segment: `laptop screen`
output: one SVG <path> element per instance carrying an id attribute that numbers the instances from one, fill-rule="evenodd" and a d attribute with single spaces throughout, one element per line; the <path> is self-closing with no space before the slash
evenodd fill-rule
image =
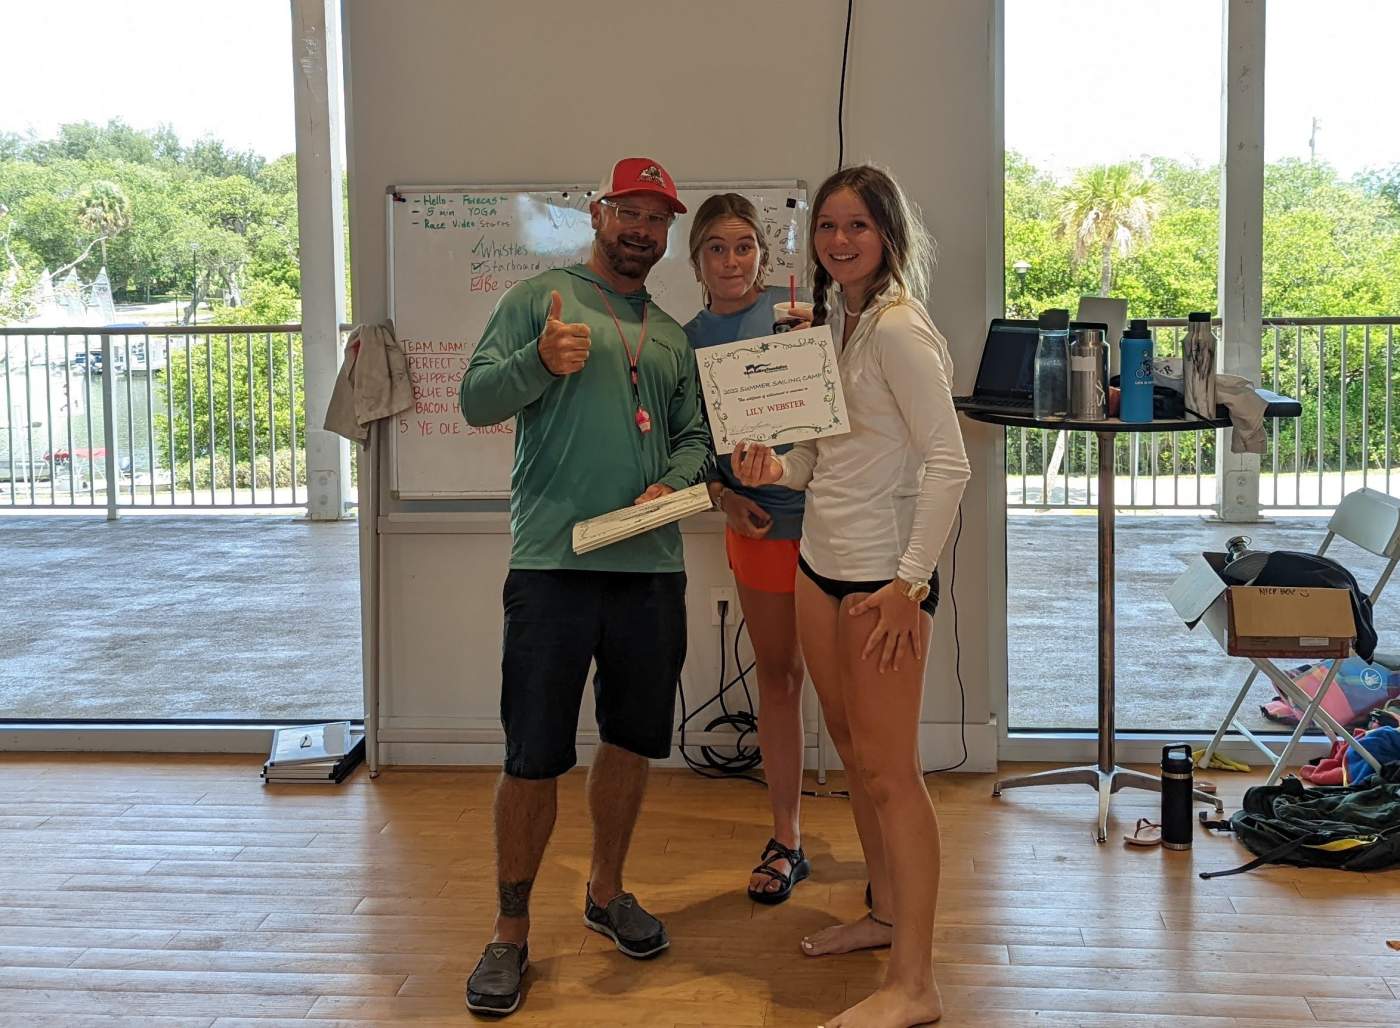
<path id="1" fill-rule="evenodd" d="M 973 396 L 1022 397 L 1029 399 L 1033 391 L 1034 356 L 1038 337 L 1037 322 L 1005 319 L 993 319 L 980 363 Z"/>

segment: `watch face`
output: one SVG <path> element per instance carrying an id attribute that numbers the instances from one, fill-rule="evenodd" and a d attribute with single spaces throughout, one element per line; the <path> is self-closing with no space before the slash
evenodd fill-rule
<path id="1" fill-rule="evenodd" d="M 928 583 L 909 584 L 906 590 L 906 594 L 911 601 L 919 603 L 926 599 L 932 589 Z"/>

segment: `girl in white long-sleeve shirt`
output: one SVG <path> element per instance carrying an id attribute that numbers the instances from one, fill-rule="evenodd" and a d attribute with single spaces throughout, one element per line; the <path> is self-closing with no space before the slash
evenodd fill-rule
<path id="1" fill-rule="evenodd" d="M 841 345 L 839 366 L 852 431 L 798 446 L 780 458 L 760 444 L 744 444 L 733 458 L 741 482 L 774 483 L 808 491 L 795 602 L 803 654 L 821 700 L 828 728 L 848 773 L 853 811 L 871 879 L 871 914 L 802 939 L 802 949 L 811 956 L 893 945 L 885 981 L 874 994 L 828 1023 L 829 1028 L 871 1024 L 897 1027 L 937 1020 L 942 1007 L 932 964 L 932 937 L 939 878 L 939 829 L 919 764 L 918 735 L 927 654 L 938 587 L 936 568 L 970 474 L 951 394 L 953 371 L 946 344 L 917 298 L 926 284 L 928 245 L 919 218 L 894 181 L 878 168 L 862 166 L 840 170 L 824 183 L 814 198 L 811 238 L 816 323 L 829 323 Z"/>

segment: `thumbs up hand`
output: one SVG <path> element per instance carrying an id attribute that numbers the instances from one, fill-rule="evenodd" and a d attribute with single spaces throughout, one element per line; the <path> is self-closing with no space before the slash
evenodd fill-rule
<path id="1" fill-rule="evenodd" d="M 590 328 L 584 323 L 568 323 L 561 320 L 563 301 L 559 292 L 555 289 L 551 294 L 550 308 L 548 312 L 544 329 L 537 342 L 538 351 L 541 361 L 552 374 L 559 376 L 574 374 L 582 369 L 588 358 L 591 341 Z"/>

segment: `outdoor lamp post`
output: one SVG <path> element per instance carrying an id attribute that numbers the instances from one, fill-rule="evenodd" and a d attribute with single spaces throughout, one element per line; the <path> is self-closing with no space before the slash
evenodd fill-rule
<path id="1" fill-rule="evenodd" d="M 197 255 L 199 247 L 197 243 L 191 243 L 190 246 L 192 257 L 192 288 L 191 311 L 192 325 L 197 326 Z"/>
<path id="2" fill-rule="evenodd" d="M 1012 268 L 1017 277 L 1018 283 L 1016 295 L 1017 301 L 1015 305 L 1018 313 L 1022 313 L 1020 307 L 1024 300 L 1026 277 L 1031 267 L 1031 263 L 1023 258 L 1013 262 Z"/>

